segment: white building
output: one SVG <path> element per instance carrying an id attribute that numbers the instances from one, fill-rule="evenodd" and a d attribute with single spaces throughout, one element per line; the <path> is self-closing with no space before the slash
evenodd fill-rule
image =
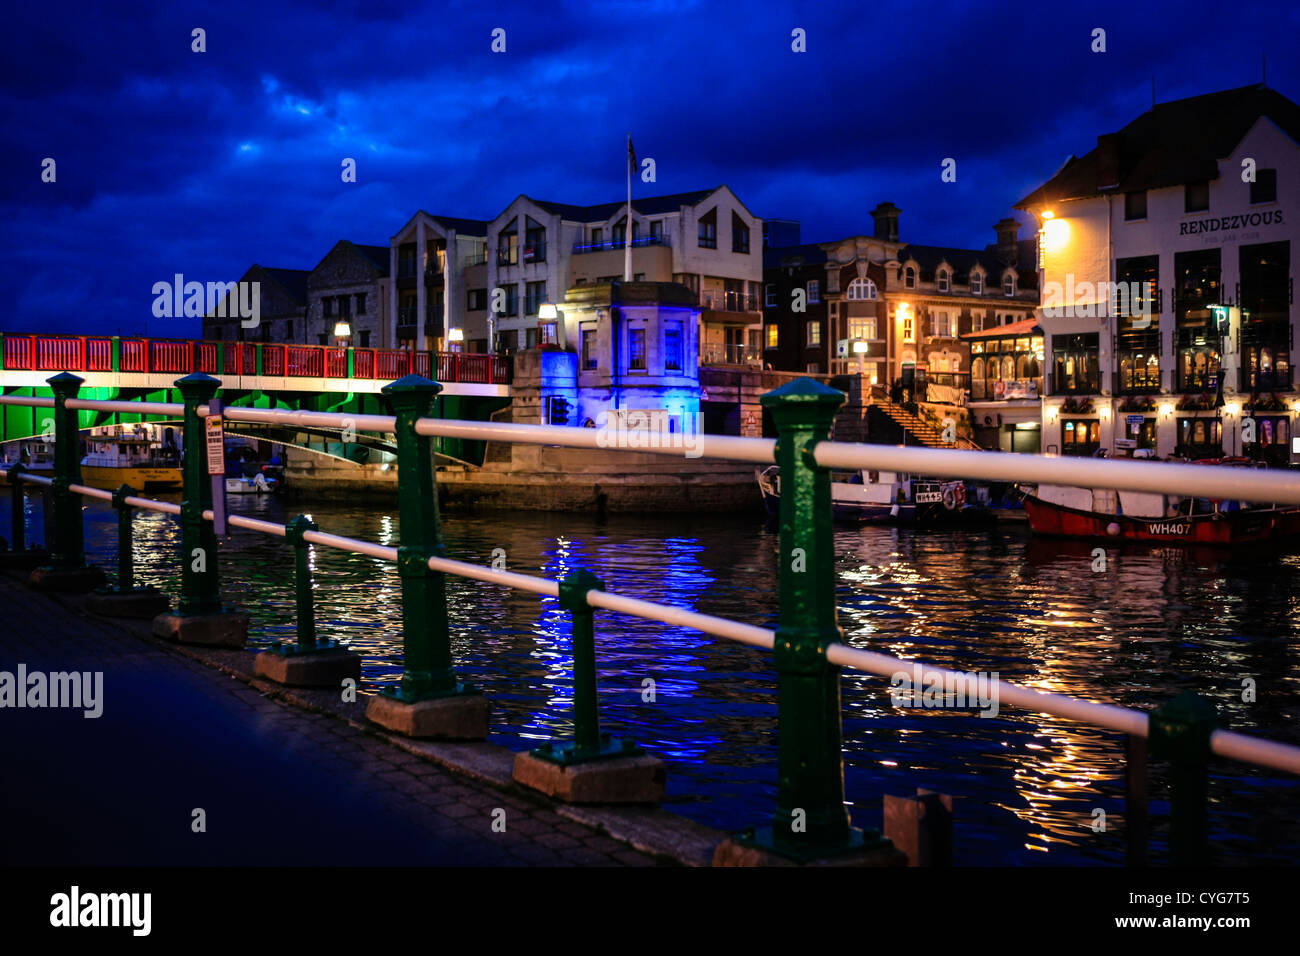
<path id="1" fill-rule="evenodd" d="M 391 238 L 389 248 L 389 275 L 394 277 L 389 287 L 390 342 L 401 348 L 439 351 L 446 350 L 487 351 L 486 221 L 431 215 L 421 210 Z"/>
<path id="2" fill-rule="evenodd" d="M 1124 453 L 1142 447 L 1159 456 L 1213 457 L 1244 454 L 1282 465 L 1297 458 L 1291 447 L 1299 404 L 1290 361 L 1297 315 L 1291 288 L 1300 258 L 1300 106 L 1262 84 L 1160 104 L 1119 131 L 1100 136 L 1095 150 L 1074 159 L 1016 206 L 1034 213 L 1039 223 L 1042 317 L 1048 378 L 1043 406 L 1043 451 L 1067 454 Z"/>
<path id="3" fill-rule="evenodd" d="M 762 274 L 762 224 L 725 185 L 705 191 L 634 199 L 631 232 L 633 281 L 681 283 L 699 297 L 701 362 L 740 360 L 747 354 L 757 357 L 762 322 L 758 297 Z M 539 316 L 541 304 L 562 302 L 569 288 L 623 280 L 627 211 L 625 200 L 586 207 L 536 200 L 521 194 L 488 224 L 486 233 L 488 306 L 498 347 L 508 349 L 531 348 L 554 334 Z"/>

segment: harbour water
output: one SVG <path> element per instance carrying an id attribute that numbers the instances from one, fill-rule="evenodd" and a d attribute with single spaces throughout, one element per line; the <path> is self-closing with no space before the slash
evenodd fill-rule
<path id="1" fill-rule="evenodd" d="M 840 623 L 850 644 L 966 671 L 996 671 L 1005 681 L 1145 709 L 1190 688 L 1215 700 L 1237 730 L 1300 744 L 1300 657 L 1296 650 L 1300 555 L 1294 552 L 1230 554 L 1172 549 L 1108 549 L 1106 570 L 1094 571 L 1090 545 L 1032 539 L 1023 527 L 931 532 L 884 528 L 841 529 L 836 538 Z M 1119 736 L 1050 717 L 1007 710 L 986 718 L 969 711 L 895 709 L 884 678 L 847 671 L 842 681 L 847 795 L 858 825 L 879 826 L 881 794 L 936 790 L 956 797 L 956 855 L 959 863 L 1032 865 L 1123 862 L 1123 743 Z M 602 728 L 633 739 L 668 762 L 671 809 L 723 829 L 765 822 L 774 807 L 776 694 L 769 654 L 689 630 L 597 612 L 597 648 Z M 582 514 L 500 513 L 443 516 L 447 556 L 487 564 L 501 548 L 510 570 L 555 577 L 586 566 L 616 592 L 771 627 L 777 612 L 777 539 L 758 516 L 593 518 Z M 493 741 L 521 750 L 570 729 L 571 663 L 567 617 L 556 601 L 471 581 L 448 579 L 454 649 L 462 677 L 482 687 L 494 704 Z M 318 631 L 359 650 L 370 690 L 398 678 L 401 664 L 400 585 L 393 565 L 371 558 L 315 547 L 313 554 Z M 1300 823 L 1284 811 L 1300 793 L 1300 782 L 1284 775 L 1216 761 L 1211 782 L 1213 838 L 1222 862 L 1294 862 L 1300 849 Z M 223 591 L 252 614 L 251 645 L 294 639 L 292 561 L 284 541 L 237 529 L 222 552 Z M 136 573 L 174 594 L 179 580 L 179 526 L 169 516 L 146 512 L 136 517 Z M 388 544 L 397 543 L 396 508 L 334 502 L 312 507 L 311 515 L 325 531 Z M 106 504 L 87 504 L 89 559 L 111 570 L 116 549 L 116 517 Z M 296 514 L 284 498 L 230 499 L 238 512 L 279 522 Z M 1163 769 L 1153 765 L 1153 850 L 1161 859 L 1166 792 Z M 1254 681 L 1256 701 L 1242 700 L 1245 681 Z M 1096 830 L 1097 808 L 1106 812 L 1106 830 Z"/>

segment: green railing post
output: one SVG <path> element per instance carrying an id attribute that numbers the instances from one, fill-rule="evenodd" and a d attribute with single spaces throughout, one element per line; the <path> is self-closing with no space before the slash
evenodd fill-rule
<path id="1" fill-rule="evenodd" d="M 79 570 L 86 566 L 84 552 L 84 530 L 81 497 L 71 491 L 70 485 L 81 483 L 80 455 L 80 441 L 77 410 L 67 408 L 66 401 L 76 397 L 84 380 L 65 371 L 46 380 L 53 391 L 55 404 L 54 415 L 55 445 L 52 487 L 54 518 L 54 540 L 51 552 L 51 567 L 57 571 Z"/>
<path id="2" fill-rule="evenodd" d="M 407 375 L 384 387 L 381 392 L 389 398 L 396 418 L 395 436 L 397 445 L 400 534 L 398 562 L 402 585 L 404 668 L 399 688 L 384 693 L 408 704 L 427 699 L 479 693 L 476 689 L 457 680 L 452 660 L 447 614 L 444 575 L 429 568 L 428 558 L 444 555 L 439 524 L 433 449 L 430 438 L 415 433 L 416 420 L 431 415 L 442 385 L 421 376 Z"/>
<path id="3" fill-rule="evenodd" d="M 121 336 L 113 336 L 110 341 L 110 348 L 111 370 L 115 373 L 120 371 Z"/>
<path id="4" fill-rule="evenodd" d="M 565 577 L 559 584 L 559 606 L 572 614 L 572 628 L 574 733 L 572 742 L 547 742 L 532 751 L 533 756 L 556 763 L 568 765 L 613 757 L 639 756 L 644 752 L 631 741 L 615 738 L 599 730 L 594 633 L 594 610 L 585 597 L 590 590 L 604 590 L 604 583 L 588 570 L 580 569 Z"/>
<path id="5" fill-rule="evenodd" d="M 1208 786 L 1211 735 L 1223 725 L 1213 703 L 1189 691 L 1182 694 L 1153 711 L 1149 718 L 1148 743 L 1152 757 L 1170 761 L 1170 859 L 1174 866 L 1209 865 Z"/>
<path id="6" fill-rule="evenodd" d="M 112 503 L 118 514 L 118 579 L 116 593 L 126 594 L 134 591 L 133 540 L 133 511 L 126 499 L 136 493 L 128 484 L 124 483 L 113 492 Z"/>
<path id="7" fill-rule="evenodd" d="M 826 660 L 827 645 L 843 641 L 835 601 L 834 547 L 829 472 L 815 466 L 810 453 L 817 442 L 828 439 L 836 412 L 846 395 L 812 379 L 796 379 L 760 398 L 761 405 L 769 410 L 779 433 L 775 457 L 780 469 L 779 613 L 773 659 L 778 677 L 778 800 L 770 831 L 755 830 L 753 840 L 776 851 L 806 858 L 889 845 L 877 835 L 852 828 L 844 802 L 839 668 Z"/>
<path id="8" fill-rule="evenodd" d="M 211 477 L 208 473 L 204 419 L 199 416 L 198 409 L 214 396 L 220 385 L 219 380 L 202 373 L 195 373 L 176 380 L 174 384 L 180 390 L 184 406 L 183 429 L 183 495 L 181 504 L 182 546 L 182 591 L 176 612 L 181 616 L 217 614 L 223 610 L 220 595 L 217 539 L 211 522 L 204 520 L 203 511 L 212 509 L 212 492 Z"/>
<path id="9" fill-rule="evenodd" d="M 305 515 L 300 514 L 287 524 L 285 538 L 294 548 L 295 564 L 297 652 L 304 653 L 318 650 L 314 617 L 314 603 L 309 555 L 310 544 L 302 538 L 305 532 L 318 530 L 318 525 Z"/>
<path id="10" fill-rule="evenodd" d="M 22 473 L 26 470 L 21 463 L 16 463 L 8 469 L 7 475 L 12 488 L 11 495 L 11 529 L 10 550 L 16 552 L 26 551 L 25 497 L 22 482 Z"/>
<path id="11" fill-rule="evenodd" d="M 261 343 L 254 343 L 255 367 L 255 374 L 260 377 L 263 373 L 263 347 Z"/>

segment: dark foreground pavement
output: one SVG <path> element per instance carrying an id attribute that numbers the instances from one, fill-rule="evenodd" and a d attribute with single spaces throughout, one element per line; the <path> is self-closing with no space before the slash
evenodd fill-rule
<path id="1" fill-rule="evenodd" d="M 240 680 L 122 627 L 30 590 L 12 577 L 0 575 L 0 671 L 96 671 L 103 671 L 103 716 L 87 720 L 80 709 L 0 709 L 0 863 L 14 865 L 654 865 L 655 859 L 549 808 L 421 760 L 342 720 L 298 709 L 266 696 Z M 205 811 L 206 833 L 191 829 L 195 809 Z M 492 832 L 497 809 L 505 810 L 505 832 Z"/>

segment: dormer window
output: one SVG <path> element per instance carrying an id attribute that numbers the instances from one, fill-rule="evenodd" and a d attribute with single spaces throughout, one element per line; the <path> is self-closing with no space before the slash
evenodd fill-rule
<path id="1" fill-rule="evenodd" d="M 909 266 L 904 269 L 904 282 L 905 288 L 912 289 L 916 288 L 916 272 L 914 268 Z"/>
<path id="2" fill-rule="evenodd" d="M 1010 297 L 1015 295 L 1015 278 L 1013 273 L 1009 271 L 1004 275 L 1003 282 L 1003 291 L 1004 295 Z"/>
<path id="3" fill-rule="evenodd" d="M 940 268 L 937 273 L 937 288 L 939 292 L 950 292 L 949 279 L 949 274 L 946 269 Z"/>
<path id="4" fill-rule="evenodd" d="M 854 301 L 877 300 L 877 289 L 872 279 L 862 278 L 855 278 L 850 284 L 846 292 L 846 299 Z"/>
<path id="5" fill-rule="evenodd" d="M 978 295 L 983 293 L 983 275 L 978 272 L 972 272 L 970 279 L 970 293 Z"/>

